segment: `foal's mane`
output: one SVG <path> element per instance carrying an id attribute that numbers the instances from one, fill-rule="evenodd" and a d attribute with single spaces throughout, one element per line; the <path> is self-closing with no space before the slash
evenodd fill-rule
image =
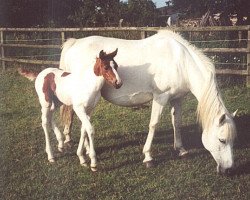
<path id="1" fill-rule="evenodd" d="M 210 59 L 201 52 L 201 51 L 184 39 L 178 34 L 171 31 L 164 31 L 158 31 L 158 36 L 165 36 L 170 37 L 176 40 L 187 48 L 189 52 L 197 64 L 197 66 L 203 74 L 206 79 L 202 90 L 202 94 L 197 107 L 197 121 L 201 124 L 203 129 L 208 130 L 211 125 L 215 119 L 219 115 L 224 113 L 230 115 L 225 107 L 217 84 L 216 77 L 215 69 L 214 65 Z"/>

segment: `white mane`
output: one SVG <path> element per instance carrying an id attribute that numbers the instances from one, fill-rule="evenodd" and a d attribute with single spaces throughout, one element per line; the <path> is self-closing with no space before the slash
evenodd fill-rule
<path id="1" fill-rule="evenodd" d="M 206 75 L 203 77 L 207 77 L 206 83 L 203 88 L 201 99 L 199 101 L 197 109 L 197 119 L 204 129 L 208 130 L 210 126 L 218 115 L 224 113 L 228 114 L 228 112 L 224 105 L 219 89 L 217 85 L 215 70 L 215 69 L 214 65 L 210 59 L 206 56 L 198 49 L 194 46 L 189 43 L 188 41 L 183 39 L 180 35 L 171 31 L 164 30 L 160 30 L 157 35 L 162 35 L 174 38 L 176 40 L 182 44 L 187 48 L 189 52 L 192 56 L 200 69 Z"/>

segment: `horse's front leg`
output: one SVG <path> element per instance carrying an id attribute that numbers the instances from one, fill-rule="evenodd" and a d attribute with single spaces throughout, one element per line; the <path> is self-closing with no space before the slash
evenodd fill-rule
<path id="1" fill-rule="evenodd" d="M 152 161 L 153 159 L 151 155 L 151 147 L 155 132 L 157 126 L 160 120 L 161 115 L 165 104 L 166 104 L 168 100 L 168 96 L 165 96 L 162 100 L 161 98 L 161 102 L 156 99 L 153 100 L 151 115 L 151 117 L 149 127 L 149 132 L 147 137 L 146 142 L 143 149 L 143 153 L 145 154 L 145 158 L 143 161 L 146 165 L 146 167 L 150 167 L 153 166 L 153 162 Z"/>
<path id="2" fill-rule="evenodd" d="M 171 107 L 171 112 L 172 122 L 174 133 L 174 149 L 179 152 L 179 156 L 183 156 L 187 154 L 188 153 L 183 146 L 181 135 L 181 128 L 182 119 L 181 115 L 182 110 L 181 107 L 182 99 L 175 99 L 170 102 L 172 109 Z"/>
<path id="3" fill-rule="evenodd" d="M 82 122 L 81 135 L 81 136 L 78 148 L 77 155 L 79 156 L 80 162 L 83 162 L 84 162 L 83 157 L 83 149 L 84 143 L 86 139 L 86 132 L 88 137 L 89 143 L 89 155 L 91 162 L 90 166 L 92 171 L 97 171 L 97 167 L 96 154 L 94 148 L 94 129 L 90 122 L 90 119 L 88 115 L 87 115 L 83 106 L 77 105 L 79 106 L 73 106 L 75 112 L 81 121 Z M 80 163 L 82 164 L 84 163 Z"/>

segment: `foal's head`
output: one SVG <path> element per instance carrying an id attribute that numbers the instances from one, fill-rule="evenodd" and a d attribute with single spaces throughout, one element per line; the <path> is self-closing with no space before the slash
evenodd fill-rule
<path id="1" fill-rule="evenodd" d="M 116 56 L 118 50 L 117 48 L 114 52 L 107 54 L 102 50 L 101 50 L 99 54 L 99 58 L 96 58 L 96 62 L 94 68 L 94 73 L 98 76 L 103 76 L 106 81 L 117 89 L 121 87 L 122 86 L 122 82 L 117 72 L 118 65 L 117 64 L 114 60 L 115 55 Z"/>

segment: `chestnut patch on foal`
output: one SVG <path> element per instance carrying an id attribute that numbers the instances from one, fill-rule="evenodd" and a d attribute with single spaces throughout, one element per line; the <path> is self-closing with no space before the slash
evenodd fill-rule
<path id="1" fill-rule="evenodd" d="M 72 73 L 67 72 L 63 72 L 61 76 L 61 77 L 65 77 L 69 75 L 70 74 Z"/>
<path id="2" fill-rule="evenodd" d="M 51 73 L 47 74 L 44 78 L 43 89 L 42 87 L 43 92 L 45 95 L 45 99 L 47 102 L 51 102 L 54 96 L 55 96 L 56 86 L 54 78 L 55 78 L 55 74 L 54 73 Z"/>

